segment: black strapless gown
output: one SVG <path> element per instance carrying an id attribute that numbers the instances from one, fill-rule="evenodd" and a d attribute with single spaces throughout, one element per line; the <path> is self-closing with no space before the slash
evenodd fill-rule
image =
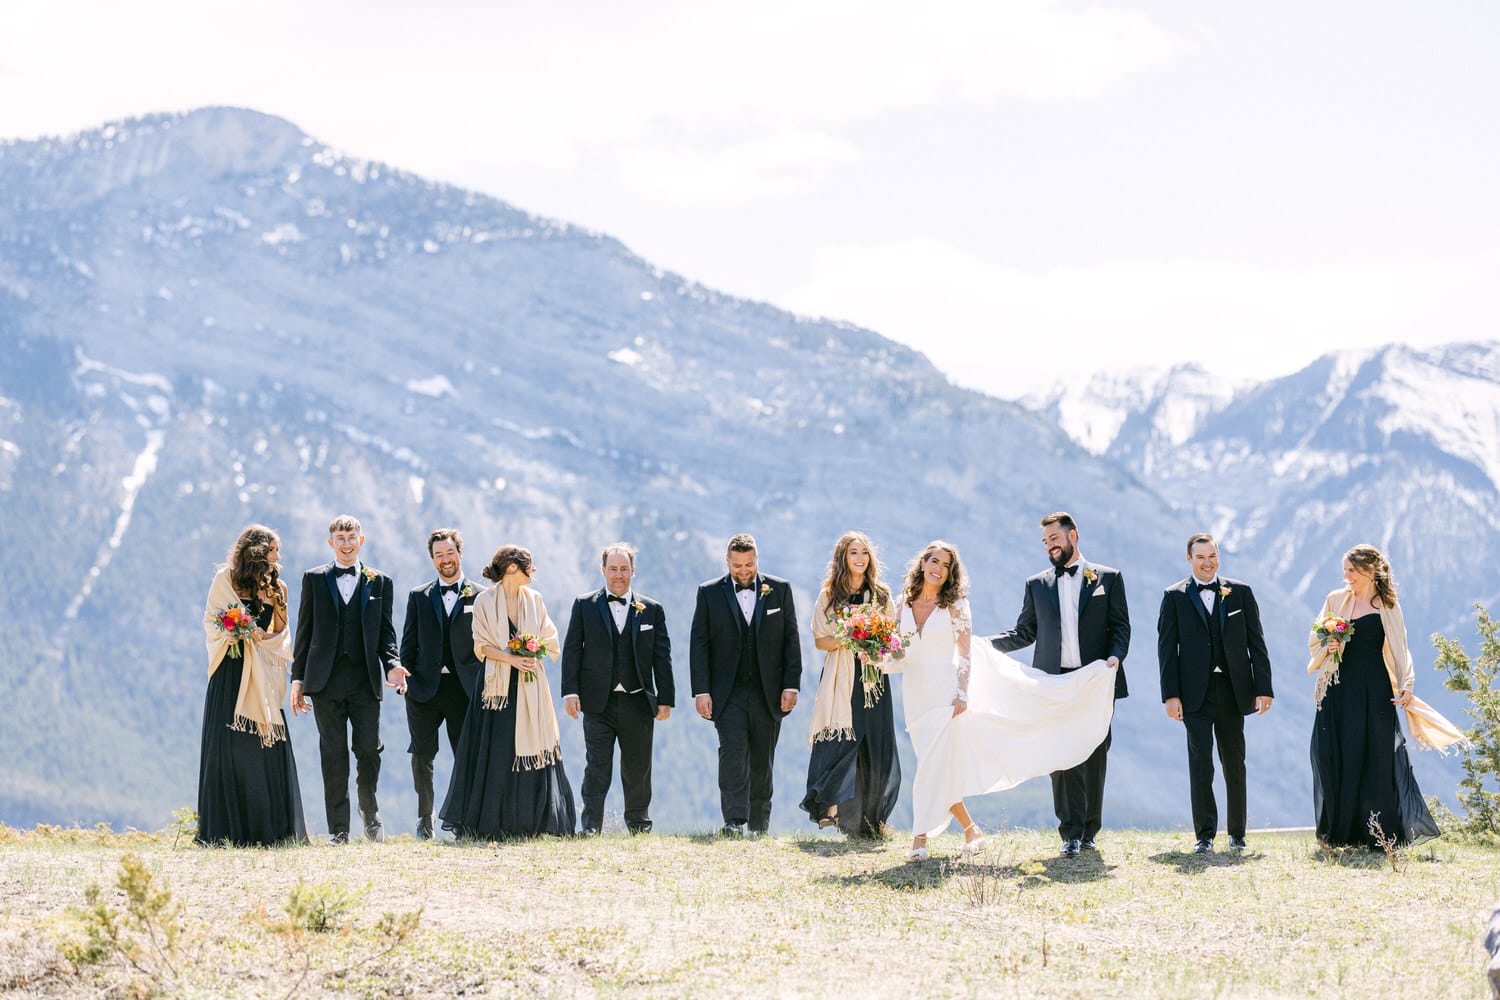
<path id="1" fill-rule="evenodd" d="M 1390 681 L 1382 656 L 1385 635 L 1379 614 L 1372 612 L 1354 621 L 1354 636 L 1346 642 L 1337 684 L 1330 685 L 1316 716 L 1310 745 L 1317 837 L 1329 845 L 1378 847 L 1369 826 L 1374 813 L 1385 835 L 1407 845 L 1438 836 L 1440 832 L 1424 801 L 1411 768 Z"/>
<path id="2" fill-rule="evenodd" d="M 207 845 L 262 846 L 308 840 L 291 740 L 282 740 L 263 748 L 258 734 L 230 729 L 245 664 L 239 654 L 228 654 L 209 680 L 204 706 L 198 794 L 198 843 Z M 272 607 L 252 601 L 245 604 L 263 630 L 271 625 Z"/>
<path id="3" fill-rule="evenodd" d="M 516 697 L 521 671 L 511 670 L 508 704 L 500 710 L 487 709 L 482 705 L 483 673 L 474 685 L 457 747 L 449 788 L 439 813 L 443 828 L 465 838 L 497 840 L 544 835 L 570 835 L 575 832 L 576 816 L 573 795 L 562 761 L 534 770 L 514 770 Z"/>
<path id="4" fill-rule="evenodd" d="M 899 794 L 901 779 L 889 675 L 882 675 L 879 700 L 873 707 L 865 708 L 860 658 L 856 655 L 855 678 L 851 693 L 851 709 L 854 739 L 818 741 L 812 745 L 808 767 L 806 794 L 800 805 L 814 823 L 825 817 L 830 807 L 837 805 L 839 829 L 852 836 L 878 836 L 893 810 Z"/>

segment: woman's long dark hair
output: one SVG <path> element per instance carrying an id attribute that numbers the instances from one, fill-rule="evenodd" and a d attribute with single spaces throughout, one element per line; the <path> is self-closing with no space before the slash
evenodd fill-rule
<path id="1" fill-rule="evenodd" d="M 840 537 L 833 552 L 827 576 L 821 590 L 829 596 L 828 607 L 830 611 L 847 603 L 858 594 L 852 588 L 851 574 L 848 568 L 847 557 L 851 545 L 857 541 L 863 543 L 869 554 L 869 563 L 865 572 L 862 590 L 869 593 L 871 602 L 884 605 L 891 597 L 890 588 L 879 580 L 879 565 L 875 546 L 863 532 L 849 531 Z"/>
<path id="2" fill-rule="evenodd" d="M 942 540 L 931 541 L 908 567 L 903 588 L 903 601 L 909 607 L 920 595 L 924 579 L 923 564 L 935 551 L 944 551 L 950 558 L 949 573 L 938 594 L 938 607 L 948 608 L 966 596 L 967 583 L 958 552 L 952 544 Z"/>
<path id="3" fill-rule="evenodd" d="M 271 547 L 279 544 L 279 536 L 272 528 L 259 524 L 252 524 L 243 529 L 228 553 L 226 560 L 229 570 L 231 584 L 238 595 L 245 600 L 259 599 L 264 589 L 279 594 L 278 577 L 270 558 Z"/>

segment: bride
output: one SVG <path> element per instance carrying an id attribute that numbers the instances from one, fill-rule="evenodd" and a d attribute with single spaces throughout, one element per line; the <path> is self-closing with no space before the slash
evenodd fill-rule
<path id="1" fill-rule="evenodd" d="M 983 643 L 971 646 L 972 627 L 965 576 L 956 548 L 945 541 L 932 541 L 909 567 L 897 609 L 897 627 L 904 633 L 915 630 L 907 642 L 905 659 L 886 665 L 888 672 L 902 672 L 906 725 L 919 763 L 913 785 L 913 840 L 908 859 L 927 859 L 927 839 L 946 830 L 950 816 L 958 821 L 965 836 L 964 854 L 977 853 L 984 845 L 983 835 L 965 808 L 964 797 L 1008 789 L 1027 779 L 1081 763 L 1106 736 L 1113 714 L 1114 672 L 1101 660 L 1067 674 L 1049 675 L 1025 666 Z"/>

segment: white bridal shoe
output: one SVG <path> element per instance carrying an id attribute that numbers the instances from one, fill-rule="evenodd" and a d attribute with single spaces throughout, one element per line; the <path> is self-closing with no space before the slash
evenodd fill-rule
<path id="1" fill-rule="evenodd" d="M 929 857 L 929 853 L 928 849 L 925 845 L 925 837 L 923 837 L 923 846 L 914 846 L 906 852 L 905 856 L 908 861 L 926 861 Z"/>
<path id="2" fill-rule="evenodd" d="M 962 854 L 969 856 L 975 855 L 983 851 L 986 846 L 986 840 L 982 835 L 977 837 L 970 841 L 966 841 L 961 850 Z M 966 834 L 969 830 L 980 831 L 976 824 L 971 824 L 963 829 Z"/>

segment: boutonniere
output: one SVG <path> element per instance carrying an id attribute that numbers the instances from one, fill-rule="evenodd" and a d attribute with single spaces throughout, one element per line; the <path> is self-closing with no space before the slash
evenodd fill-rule
<path id="1" fill-rule="evenodd" d="M 373 568 L 367 567 L 363 570 L 363 574 L 366 580 L 372 583 L 376 580 L 377 572 Z"/>
<path id="2" fill-rule="evenodd" d="M 638 600 L 632 605 L 637 614 L 644 614 L 646 607 L 643 602 Z"/>
<path id="3" fill-rule="evenodd" d="M 1096 583 L 1098 579 L 1098 574 L 1091 568 L 1085 568 L 1083 572 L 1084 579 L 1088 584 L 1092 585 Z"/>
<path id="4" fill-rule="evenodd" d="M 1222 585 L 1219 589 L 1220 594 L 1222 598 L 1228 598 L 1232 592 L 1232 588 L 1226 585 Z"/>
<path id="5" fill-rule="evenodd" d="M 466 583 L 459 593 L 461 599 L 473 597 L 474 591 L 470 584 Z"/>
<path id="6" fill-rule="evenodd" d="M 759 597 L 763 599 L 769 595 L 772 589 L 768 583 L 763 583 L 759 590 Z"/>

